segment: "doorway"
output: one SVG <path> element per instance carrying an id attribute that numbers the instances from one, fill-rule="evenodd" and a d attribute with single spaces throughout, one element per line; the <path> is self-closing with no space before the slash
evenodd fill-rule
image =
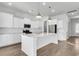
<path id="1" fill-rule="evenodd" d="M 74 45 L 79 46 L 79 19 L 70 19 L 68 30 L 69 37 L 68 42 L 72 45 Z"/>

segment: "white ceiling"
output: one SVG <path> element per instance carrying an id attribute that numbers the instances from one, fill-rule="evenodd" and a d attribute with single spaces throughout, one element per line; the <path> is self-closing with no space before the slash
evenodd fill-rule
<path id="1" fill-rule="evenodd" d="M 0 5 L 0 9 L 2 9 L 1 12 L 3 10 L 8 12 L 12 12 L 12 13 L 20 15 L 21 13 L 21 15 L 24 14 L 23 16 L 29 16 L 27 15 L 33 16 L 37 15 L 38 11 L 39 9 L 39 12 L 42 14 L 40 15 L 47 16 L 51 16 L 55 15 L 66 12 L 76 9 L 79 9 L 79 2 L 46 2 L 46 3 L 45 7 L 43 4 L 42 6 L 42 2 L 12 2 L 12 5 L 10 6 L 9 7 L 8 2 L 1 2 Z M 50 11 L 52 10 L 55 10 L 55 12 Z M 51 8 L 48 7 L 51 6 Z M 3 9 L 1 8 L 4 7 Z"/>

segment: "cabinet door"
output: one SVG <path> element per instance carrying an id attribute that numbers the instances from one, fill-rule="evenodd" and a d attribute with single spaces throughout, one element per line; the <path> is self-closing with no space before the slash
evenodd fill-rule
<path id="1" fill-rule="evenodd" d="M 5 35 L 0 35 L 0 47 L 7 46 L 13 44 L 15 44 L 21 42 L 21 38 L 20 35 L 16 34 L 3 34 Z"/>
<path id="2" fill-rule="evenodd" d="M 17 28 L 23 28 L 23 23 L 24 25 L 23 20 L 23 19 L 18 17 L 14 17 L 13 21 L 14 19 L 14 23 L 13 26 Z"/>
<path id="3" fill-rule="evenodd" d="M 5 13 L 0 12 L 0 27 L 12 27 L 13 25 L 12 24 L 13 16 L 11 14 Z"/>

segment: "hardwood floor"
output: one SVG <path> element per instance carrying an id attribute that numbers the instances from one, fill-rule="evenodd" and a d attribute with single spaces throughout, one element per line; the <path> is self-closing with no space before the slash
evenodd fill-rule
<path id="1" fill-rule="evenodd" d="M 74 36 L 70 37 L 67 41 L 67 42 L 73 44 L 71 45 L 79 46 L 79 37 L 77 36 Z"/>
<path id="2" fill-rule="evenodd" d="M 44 56 L 79 56 L 79 37 L 71 37 L 66 41 L 58 41 L 58 45 L 52 44 L 47 45 L 47 46 L 42 48 L 38 50 L 38 57 L 39 55 Z"/>
<path id="3" fill-rule="evenodd" d="M 79 42 L 78 44 L 79 40 L 79 37 L 74 37 L 72 38 L 73 37 L 70 38 L 66 41 L 58 41 L 58 45 L 52 43 L 47 45 L 48 46 L 46 46 L 42 48 L 37 51 L 38 56 L 79 56 Z M 26 54 L 25 53 L 21 51 L 21 44 L 17 44 L 15 45 L 2 48 L 0 48 L 0 56 L 26 56 Z M 77 41 L 77 42 L 76 43 L 76 41 Z"/>
<path id="4" fill-rule="evenodd" d="M 0 56 L 26 56 L 26 54 L 25 53 L 21 51 L 21 44 L 17 44 L 13 45 L 5 47 L 0 48 Z"/>

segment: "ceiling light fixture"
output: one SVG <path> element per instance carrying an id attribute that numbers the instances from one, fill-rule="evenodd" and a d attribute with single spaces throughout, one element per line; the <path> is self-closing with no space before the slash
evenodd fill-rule
<path id="1" fill-rule="evenodd" d="M 41 4 L 44 6 L 47 4 L 44 2 Z"/>
<path id="2" fill-rule="evenodd" d="M 70 13 L 73 15 L 74 15 L 74 13 Z"/>
<path id="3" fill-rule="evenodd" d="M 13 4 L 10 2 L 7 4 L 10 6 Z"/>
<path id="4" fill-rule="evenodd" d="M 55 9 L 52 9 L 51 12 L 55 12 Z"/>
<path id="5" fill-rule="evenodd" d="M 32 13 L 32 10 L 28 10 L 29 13 Z"/>
<path id="6" fill-rule="evenodd" d="M 36 16 L 37 19 L 41 19 L 42 17 L 38 8 L 38 14 Z"/>
<path id="7" fill-rule="evenodd" d="M 37 19 L 41 19 L 42 17 L 40 13 L 38 13 L 36 17 Z"/>

